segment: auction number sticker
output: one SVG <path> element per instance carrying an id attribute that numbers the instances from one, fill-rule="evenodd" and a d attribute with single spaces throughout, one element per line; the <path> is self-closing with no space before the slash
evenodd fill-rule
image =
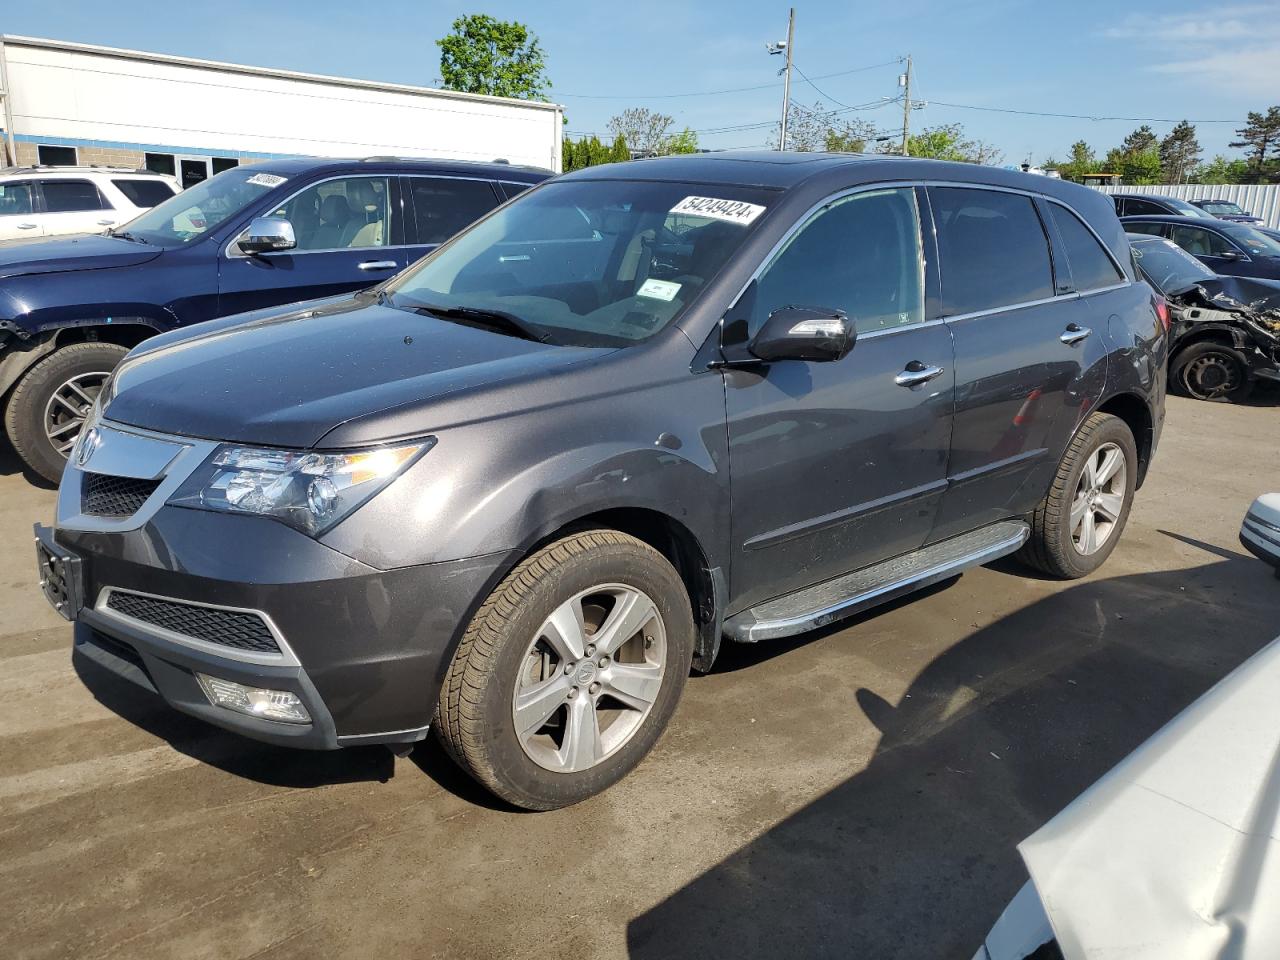
<path id="1" fill-rule="evenodd" d="M 654 278 L 650 278 L 645 281 L 637 291 L 638 296 L 661 300 L 668 302 L 672 301 L 680 290 L 681 284 Z"/>
<path id="2" fill-rule="evenodd" d="M 751 224 L 767 207 L 750 203 L 709 197 L 687 196 L 670 210 L 670 214 L 685 214 L 745 225 Z"/>
<path id="3" fill-rule="evenodd" d="M 266 187 L 276 187 L 285 182 L 288 178 L 278 175 L 266 173 L 256 173 L 245 182 L 251 185 L 258 185 Z"/>

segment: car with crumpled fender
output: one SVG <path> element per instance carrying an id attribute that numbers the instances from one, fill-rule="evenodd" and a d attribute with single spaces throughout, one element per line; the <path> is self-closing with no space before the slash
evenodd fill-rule
<path id="1" fill-rule="evenodd" d="M 321 749 L 382 742 L 403 753 L 433 732 L 462 767 L 506 802 L 534 810 L 564 806 L 602 791 L 641 762 L 670 720 L 690 673 L 711 670 L 723 643 L 770 643 L 823 626 L 1010 553 L 1054 578 L 1092 573 L 1115 549 L 1163 428 L 1167 332 L 1106 196 L 1074 184 L 987 167 L 915 159 L 767 152 L 667 158 L 593 167 L 541 183 L 476 223 L 407 271 L 364 292 L 229 318 L 155 337 L 133 350 L 100 391 L 61 483 L 54 526 L 36 528 L 37 562 L 45 595 L 74 624 L 74 657 L 124 677 L 183 712 L 266 742 Z"/>

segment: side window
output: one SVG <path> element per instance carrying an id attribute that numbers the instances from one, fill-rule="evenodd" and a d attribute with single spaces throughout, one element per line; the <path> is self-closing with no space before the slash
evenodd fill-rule
<path id="1" fill-rule="evenodd" d="M 420 244 L 440 244 L 498 205 L 498 199 L 491 184 L 485 181 L 423 177 L 406 178 L 417 229 L 410 242 Z"/>
<path id="2" fill-rule="evenodd" d="M 1169 211 L 1160 205 L 1149 201 L 1131 198 L 1126 201 L 1126 209 L 1127 215 L 1142 215 L 1146 216 L 1157 215 L 1166 215 Z"/>
<path id="3" fill-rule="evenodd" d="M 155 179 L 136 179 L 112 179 L 112 184 L 135 206 L 142 208 L 150 208 L 174 196 L 174 190 L 166 181 Z"/>
<path id="4" fill-rule="evenodd" d="M 1163 223 L 1141 222 L 1136 223 L 1127 223 L 1123 224 L 1126 232 L 1133 233 L 1139 233 L 1163 237 L 1166 235 L 1166 227 Z"/>
<path id="5" fill-rule="evenodd" d="M 1201 228 L 1177 225 L 1173 227 L 1172 239 L 1180 247 L 1195 256 L 1220 256 L 1237 250 L 1230 242 L 1218 234 Z"/>
<path id="6" fill-rule="evenodd" d="M 943 301 L 946 315 L 954 316 L 1053 297 L 1053 280 L 1048 240 L 1031 199 L 1025 196 L 989 190 L 945 187 L 929 189 L 938 238 Z"/>
<path id="7" fill-rule="evenodd" d="M 41 187 L 44 197 L 46 211 L 51 213 L 96 210 L 109 208 L 94 184 L 81 180 L 46 180 L 41 182 Z"/>
<path id="8" fill-rule="evenodd" d="M 922 322 L 923 316 L 923 259 L 921 253 L 919 215 L 913 188 L 902 188 L 860 193 L 833 202 L 807 221 L 772 260 L 759 279 L 754 310 L 749 322 L 749 333 L 754 336 L 772 311 L 789 306 L 817 306 L 844 310 L 861 333 Z"/>
<path id="9" fill-rule="evenodd" d="M 389 181 L 387 177 L 352 177 L 324 181 L 306 189 L 269 214 L 287 218 L 294 227 L 298 251 L 314 251 L 381 247 L 389 245 L 392 211 L 389 201 Z"/>
<path id="10" fill-rule="evenodd" d="M 510 199 L 522 193 L 531 187 L 531 184 L 503 181 L 500 186 L 505 195 L 506 199 Z"/>
<path id="11" fill-rule="evenodd" d="M 1091 231 L 1070 211 L 1055 203 L 1048 203 L 1049 209 L 1065 248 L 1076 290 L 1082 292 L 1113 285 L 1125 279 Z"/>
<path id="12" fill-rule="evenodd" d="M 6 184 L 0 184 L 0 216 L 8 216 L 27 215 L 32 213 L 34 208 L 34 191 L 32 182 L 11 182 Z"/>

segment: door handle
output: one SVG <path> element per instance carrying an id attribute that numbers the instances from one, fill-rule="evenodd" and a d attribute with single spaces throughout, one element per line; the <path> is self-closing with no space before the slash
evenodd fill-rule
<path id="1" fill-rule="evenodd" d="M 106 226 L 110 226 L 114 225 L 117 221 L 110 219 L 102 219 L 97 221 L 98 225 Z"/>
<path id="2" fill-rule="evenodd" d="M 927 365 L 919 361 L 911 361 L 902 372 L 895 376 L 894 381 L 898 386 L 913 387 L 925 383 L 941 375 L 944 371 L 944 367 Z"/>
<path id="3" fill-rule="evenodd" d="M 1091 336 L 1092 330 L 1071 322 L 1066 328 L 1065 332 L 1061 334 L 1059 338 L 1061 342 L 1067 345 L 1074 345 Z"/>
<path id="4" fill-rule="evenodd" d="M 34 229 L 39 225 L 34 223 L 26 223 L 24 224 L 18 224 L 16 228 L 24 230 Z"/>
<path id="5" fill-rule="evenodd" d="M 358 268 L 365 271 L 397 269 L 397 262 L 392 260 L 376 260 L 374 261 L 365 261 L 358 264 Z"/>

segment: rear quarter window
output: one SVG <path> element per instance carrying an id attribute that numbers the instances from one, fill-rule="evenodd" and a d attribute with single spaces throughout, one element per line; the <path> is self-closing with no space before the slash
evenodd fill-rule
<path id="1" fill-rule="evenodd" d="M 1055 203 L 1048 203 L 1050 213 L 1066 251 L 1072 277 L 1077 291 L 1084 292 L 1117 284 L 1125 279 L 1093 233 L 1070 211 Z"/>
<path id="2" fill-rule="evenodd" d="M 157 179 L 137 179 L 112 179 L 112 183 L 135 207 L 148 208 L 153 207 L 174 195 L 174 190 L 164 181 Z"/>

